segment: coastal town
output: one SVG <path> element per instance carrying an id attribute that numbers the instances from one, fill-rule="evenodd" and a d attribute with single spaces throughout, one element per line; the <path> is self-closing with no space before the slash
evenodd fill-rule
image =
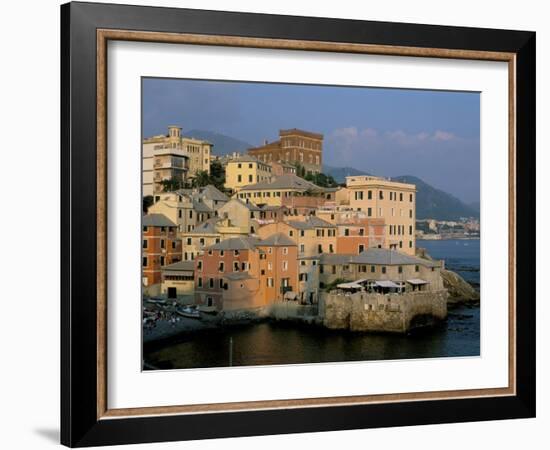
<path id="1" fill-rule="evenodd" d="M 156 322 L 167 323 L 159 336 L 181 330 L 192 330 L 245 319 L 271 318 L 308 321 L 336 330 L 406 332 L 412 327 L 444 319 L 447 313 L 447 294 L 441 274 L 445 262 L 417 256 L 416 186 L 374 176 L 348 176 L 344 185 L 320 186 L 311 181 L 323 173 L 323 135 L 298 129 L 280 130 L 278 141 L 222 157 L 214 156 L 211 142 L 182 135 L 180 126 L 170 126 L 165 134 L 146 138 L 143 142 L 143 180 L 144 214 L 142 221 L 142 269 L 144 338 L 155 334 Z"/>

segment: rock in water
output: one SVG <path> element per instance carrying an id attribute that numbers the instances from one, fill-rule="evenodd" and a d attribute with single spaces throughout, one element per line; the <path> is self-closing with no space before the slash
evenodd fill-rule
<path id="1" fill-rule="evenodd" d="M 442 270 L 441 273 L 443 280 L 444 287 L 448 290 L 449 295 L 448 300 L 449 305 L 464 303 L 479 303 L 480 299 L 479 293 L 467 282 L 459 275 L 452 271 L 446 270 Z"/>

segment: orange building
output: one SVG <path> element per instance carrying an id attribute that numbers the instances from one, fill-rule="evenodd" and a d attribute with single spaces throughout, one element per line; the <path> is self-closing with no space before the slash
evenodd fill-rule
<path id="1" fill-rule="evenodd" d="M 177 225 L 162 214 L 150 214 L 143 217 L 142 222 L 142 282 L 144 286 L 151 286 L 161 283 L 161 271 L 163 267 L 182 260 L 182 247 L 181 240 L 177 236 Z"/>
<path id="2" fill-rule="evenodd" d="M 195 260 L 195 302 L 203 312 L 211 312 L 226 311 L 261 307 L 284 299 L 285 294 L 295 289 L 298 277 L 297 270 L 297 253 L 296 244 L 284 235 L 277 234 L 262 240 L 252 237 L 240 237 L 228 239 L 206 248 Z"/>
<path id="3" fill-rule="evenodd" d="M 384 219 L 364 219 L 359 219 L 337 222 L 336 252 L 340 254 L 359 254 L 370 248 L 383 248 L 385 236 L 385 224 Z"/>

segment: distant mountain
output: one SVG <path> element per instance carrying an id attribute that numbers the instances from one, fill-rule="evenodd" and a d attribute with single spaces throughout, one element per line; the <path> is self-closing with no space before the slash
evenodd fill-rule
<path id="1" fill-rule="evenodd" d="M 354 168 L 348 167 L 334 167 L 323 165 L 323 171 L 326 175 L 330 175 L 334 178 L 336 182 L 341 183 L 345 183 L 345 176 L 366 175 L 370 175 L 363 171 Z"/>
<path id="2" fill-rule="evenodd" d="M 431 218 L 439 220 L 456 220 L 462 217 L 479 217 L 479 212 L 452 195 L 433 187 L 417 177 L 408 175 L 406 176 L 392 177 L 392 180 L 407 183 L 415 184 L 417 189 L 416 213 L 417 219 L 422 219 Z"/>
<path id="3" fill-rule="evenodd" d="M 213 154 L 220 156 L 226 155 L 235 152 L 245 153 L 248 148 L 255 147 L 252 145 L 244 141 L 222 134 L 210 131 L 204 130 L 193 129 L 183 133 L 184 136 L 207 140 L 214 145 L 213 150 Z"/>
<path id="4" fill-rule="evenodd" d="M 480 203 L 478 200 L 477 202 L 473 202 L 468 204 L 469 207 L 476 211 L 477 211 L 478 215 L 480 212 Z"/>

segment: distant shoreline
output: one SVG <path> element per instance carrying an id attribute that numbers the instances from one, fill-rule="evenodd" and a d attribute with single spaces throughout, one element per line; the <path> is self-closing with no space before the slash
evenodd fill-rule
<path id="1" fill-rule="evenodd" d="M 432 237 L 428 237 L 424 236 L 420 238 L 416 238 L 417 241 L 428 241 L 449 240 L 480 240 L 480 236 L 448 236 L 436 234 L 427 236 L 434 236 Z"/>

